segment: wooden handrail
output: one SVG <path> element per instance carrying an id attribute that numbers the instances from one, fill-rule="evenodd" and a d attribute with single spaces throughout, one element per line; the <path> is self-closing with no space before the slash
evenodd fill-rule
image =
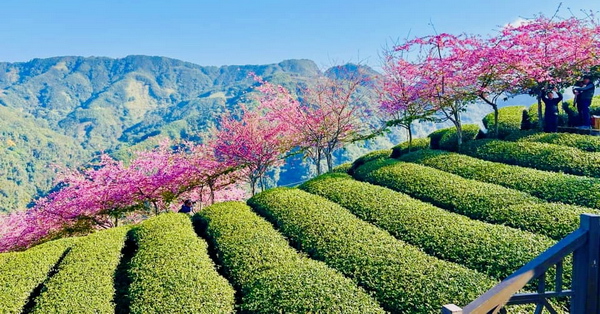
<path id="1" fill-rule="evenodd" d="M 598 268 L 600 245 L 600 216 L 588 214 L 582 214 L 580 228 L 575 231 L 516 271 L 510 276 L 461 309 L 461 308 L 453 304 L 445 305 L 442 309 L 442 314 L 478 314 L 497 313 L 513 298 L 516 303 L 526 303 L 521 301 L 525 299 L 537 299 L 531 294 L 514 296 L 519 291 L 523 289 L 530 281 L 544 275 L 549 268 L 558 264 L 560 269 L 559 275 L 562 276 L 562 259 L 574 252 L 573 281 L 590 276 L 597 278 L 586 279 L 587 284 L 574 284 L 573 291 L 559 291 L 561 284 L 557 284 L 553 293 L 538 292 L 538 296 L 546 298 L 569 295 L 573 295 L 577 302 L 582 302 L 582 294 L 594 293 L 598 293 Z M 578 306 L 574 306 L 575 313 L 585 313 L 591 309 L 598 309 L 597 300 L 592 300 L 590 304 L 585 306 L 581 312 Z M 576 293 L 580 295 L 575 298 Z M 597 295 L 592 296 L 597 299 Z"/>

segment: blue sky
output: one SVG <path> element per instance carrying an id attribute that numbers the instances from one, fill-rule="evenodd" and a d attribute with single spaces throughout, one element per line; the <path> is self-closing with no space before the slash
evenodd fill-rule
<path id="1" fill-rule="evenodd" d="M 205 65 L 276 63 L 284 59 L 309 58 L 324 66 L 350 61 L 360 61 L 376 67 L 380 64 L 378 54 L 386 44 L 407 36 L 426 35 L 432 33 L 431 20 L 438 32 L 488 34 L 498 27 L 522 17 L 530 17 L 537 13 L 552 15 L 561 1 L 556 0 L 452 1 L 437 0 L 425 1 L 375 0 L 363 1 L 345 0 L 297 1 L 273 0 L 237 1 L 220 1 L 90 0 L 3 0 L 0 18 L 0 61 L 14 62 L 53 56 L 73 55 L 121 57 L 132 54 L 157 55 L 170 57 Z M 581 9 L 600 11 L 600 0 L 579 0 L 575 1 L 563 1 L 561 16 L 570 15 L 568 8 L 577 13 Z"/>

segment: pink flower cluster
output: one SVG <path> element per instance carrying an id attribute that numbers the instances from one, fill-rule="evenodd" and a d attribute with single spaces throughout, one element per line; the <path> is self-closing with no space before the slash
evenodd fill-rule
<path id="1" fill-rule="evenodd" d="M 520 25 L 503 27 L 495 36 L 484 38 L 476 36 L 442 34 L 409 40 L 395 47 L 394 51 L 388 53 L 385 66 L 384 93 L 381 109 L 393 116 L 409 107 L 430 104 L 438 111 L 458 101 L 470 102 L 480 98 L 493 105 L 497 96 L 509 93 L 526 93 L 530 90 L 549 84 L 565 86 L 572 83 L 585 72 L 600 64 L 600 28 L 592 16 L 587 19 L 567 18 L 569 19 L 549 18 L 541 16 Z"/>
<path id="2" fill-rule="evenodd" d="M 368 123 L 371 108 L 369 100 L 363 99 L 370 89 L 364 89 L 360 92 L 361 87 L 370 83 L 371 77 L 362 73 L 360 67 L 355 71 L 347 71 L 338 68 L 341 78 L 320 77 L 310 85 L 299 91 L 302 101 L 295 99 L 288 90 L 281 86 L 274 85 L 255 77 L 261 84 L 257 89 L 262 93 L 258 110 L 263 113 L 267 120 L 285 126 L 292 136 L 287 143 L 297 148 L 314 163 L 318 174 L 322 173 L 321 161 L 325 160 L 328 170 L 333 169 L 333 155 L 334 151 L 370 132 L 373 128 Z"/>
<path id="3" fill-rule="evenodd" d="M 81 170 L 63 170 L 58 190 L 38 200 L 31 209 L 14 213 L 0 217 L 0 252 L 27 247 L 52 234 L 73 226 L 84 221 L 92 228 L 106 228 L 114 226 L 120 219 L 133 220 L 167 210 L 176 210 L 182 199 L 191 199 L 206 205 L 218 200 L 240 200 L 246 197 L 245 191 L 233 184 L 234 172 L 229 170 L 227 165 L 217 161 L 211 147 L 189 143 L 185 143 L 177 149 L 173 149 L 170 142 L 164 140 L 156 149 L 140 153 L 127 166 L 106 155 L 100 156 L 99 161 L 89 168 Z"/>
<path id="4" fill-rule="evenodd" d="M 253 195 L 256 191 L 257 185 L 265 186 L 264 179 L 267 172 L 274 167 L 282 164 L 285 153 L 291 149 L 293 145 L 291 129 L 289 124 L 266 117 L 257 111 L 252 111 L 244 109 L 240 120 L 230 114 L 222 118 L 218 128 L 213 131 L 213 139 L 210 144 L 214 149 L 215 155 L 219 162 L 231 169 L 235 169 L 251 186 Z"/>

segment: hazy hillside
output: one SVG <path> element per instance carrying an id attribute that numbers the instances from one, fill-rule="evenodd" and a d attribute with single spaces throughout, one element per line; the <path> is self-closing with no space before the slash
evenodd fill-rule
<path id="1" fill-rule="evenodd" d="M 33 60 L 22 63 L 0 63 L 0 212 L 25 207 L 31 198 L 52 188 L 53 171 L 50 165 L 55 164 L 74 166 L 85 162 L 100 151 L 107 151 L 118 157 L 124 158 L 128 155 L 131 147 L 140 148 L 152 146 L 152 139 L 161 136 L 198 140 L 197 134 L 201 132 L 226 110 L 233 108 L 241 102 L 249 102 L 248 92 L 255 83 L 248 75 L 251 71 L 269 80 L 283 85 L 293 90 L 300 84 L 323 74 L 314 62 L 307 60 L 287 60 L 277 64 L 207 67 L 164 57 L 130 56 L 120 59 L 101 57 L 59 57 Z M 350 147 L 337 154 L 338 162 L 354 159 L 369 150 L 389 146 L 404 139 L 397 133 L 392 133 L 389 137 Z M 289 184 L 306 179 L 310 167 L 295 157 L 283 168 L 273 174 L 278 184 Z M 324 74 L 330 76 L 339 76 L 356 69 L 355 64 L 327 69 Z M 477 121 L 489 110 L 485 106 L 471 112 L 465 121 Z M 425 135 L 436 127 L 432 124 L 417 126 L 415 134 Z M 367 68 L 365 73 L 378 74 L 374 70 Z"/>
<path id="2" fill-rule="evenodd" d="M 75 139 L 64 135 L 49 128 L 44 120 L 34 118 L 30 115 L 8 107 L 0 106 L 0 211 L 18 207 L 28 203 L 34 195 L 43 192 L 52 186 L 53 171 L 52 164 L 59 164 L 73 167 L 79 160 L 87 160 L 90 156 Z"/>
<path id="3" fill-rule="evenodd" d="M 154 134 L 158 128 L 171 122 L 184 119 L 188 124 L 193 130 L 202 128 L 203 122 L 218 114 L 241 96 L 253 82 L 248 77 L 249 71 L 265 77 L 282 76 L 279 80 L 292 82 L 320 74 L 314 62 L 303 60 L 291 60 L 272 65 L 248 66 L 204 67 L 181 61 L 160 57 L 130 56 L 122 59 L 70 57 L 61 57 L 46 59 L 35 59 L 26 63 L 0 63 L 0 104 L 22 110 L 34 117 L 46 120 L 50 128 L 77 139 L 85 148 L 100 149 L 109 148 L 120 142 L 133 143 L 146 136 Z"/>

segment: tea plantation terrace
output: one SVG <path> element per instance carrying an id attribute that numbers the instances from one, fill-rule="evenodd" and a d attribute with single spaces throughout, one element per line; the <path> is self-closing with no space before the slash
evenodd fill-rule
<path id="1" fill-rule="evenodd" d="M 521 129 L 521 117 L 511 108 L 500 111 L 502 139 L 485 139 L 477 126 L 465 126 L 465 144 L 458 149 L 455 129 L 438 130 L 427 138 L 400 144 L 392 149 L 373 152 L 294 188 L 275 188 L 256 195 L 245 203 L 229 202 L 212 205 L 192 217 L 174 213 L 162 214 L 138 224 L 101 231 L 82 237 L 66 238 L 44 243 L 23 252 L 0 253 L 0 313 L 178 313 L 284 312 L 289 313 L 323 312 L 332 313 L 439 313 L 445 304 L 467 305 L 535 258 L 579 231 L 581 214 L 600 214 L 600 141 L 598 137 L 575 134 L 544 134 Z M 561 291 L 572 286 L 577 259 L 560 257 L 558 266 L 547 271 L 547 284 Z M 544 301 L 558 311 L 569 311 L 570 298 Z M 532 312 L 535 308 L 521 305 L 508 307 L 509 311 Z M 542 279 L 523 287 L 527 291 L 535 291 Z"/>

